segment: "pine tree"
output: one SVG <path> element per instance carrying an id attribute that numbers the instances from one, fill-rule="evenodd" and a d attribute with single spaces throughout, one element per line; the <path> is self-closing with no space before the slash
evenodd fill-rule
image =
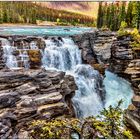
<path id="1" fill-rule="evenodd" d="M 107 27 L 107 3 L 105 1 L 105 4 L 103 6 L 103 11 L 102 9 L 103 15 L 103 25 L 101 26 L 106 27 Z"/>
<path id="2" fill-rule="evenodd" d="M 106 21 L 108 29 L 109 27 L 110 29 L 110 6 L 107 6 Z"/>
<path id="3" fill-rule="evenodd" d="M 111 5 L 111 9 L 110 22 L 110 29 L 113 30 L 114 30 L 115 26 L 114 27 L 115 23 L 114 25 L 115 14 L 115 10 L 113 2 Z"/>
<path id="4" fill-rule="evenodd" d="M 133 2 L 132 17 L 133 15 L 132 22 L 132 27 L 136 28 L 137 26 L 137 2 Z"/>
<path id="5" fill-rule="evenodd" d="M 137 29 L 140 29 L 140 2 L 137 2 Z"/>
<path id="6" fill-rule="evenodd" d="M 120 11 L 120 16 L 119 23 L 122 23 L 120 22 L 125 21 L 126 17 L 126 13 L 125 9 L 126 5 L 126 2 L 122 2 L 121 8 Z"/>
<path id="7" fill-rule="evenodd" d="M 132 15 L 133 6 L 133 2 L 129 2 L 126 16 L 126 21 L 128 26 L 131 27 L 132 27 L 133 13 Z"/>
<path id="8" fill-rule="evenodd" d="M 118 3 L 115 3 L 114 6 L 114 24 L 113 29 L 114 31 L 118 30 L 119 22 L 119 8 Z"/>
<path id="9" fill-rule="evenodd" d="M 97 27 L 100 28 L 102 27 L 103 23 L 103 19 L 102 6 L 102 2 L 99 2 L 98 16 L 97 19 Z"/>

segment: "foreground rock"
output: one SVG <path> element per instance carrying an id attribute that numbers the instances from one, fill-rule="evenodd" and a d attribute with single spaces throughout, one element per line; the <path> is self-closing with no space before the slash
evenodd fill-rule
<path id="1" fill-rule="evenodd" d="M 0 130 L 0 138 L 28 138 L 27 134 L 29 133 L 24 130 L 23 129 L 26 124 L 27 123 L 35 119 L 50 119 L 57 116 L 66 115 L 75 116 L 74 111 L 72 106 L 71 99 L 74 96 L 76 88 L 77 88 L 75 84 L 74 79 L 72 76 L 67 75 L 63 72 L 50 71 L 40 70 L 30 70 L 25 72 L 19 71 L 14 72 L 8 71 L 1 71 L 0 74 Z"/>

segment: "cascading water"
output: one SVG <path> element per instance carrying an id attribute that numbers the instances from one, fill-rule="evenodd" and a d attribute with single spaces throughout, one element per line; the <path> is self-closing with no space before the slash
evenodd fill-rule
<path id="1" fill-rule="evenodd" d="M 98 72 L 88 65 L 85 65 L 81 64 L 81 52 L 78 48 L 70 38 L 65 38 L 59 39 L 55 38 L 51 38 L 46 40 L 45 39 L 46 44 L 46 48 L 45 48 L 42 61 L 45 68 L 48 69 L 53 69 L 65 71 L 66 73 L 74 76 L 78 89 L 74 98 L 73 99 L 74 105 L 76 109 L 77 115 L 79 117 L 86 117 L 90 115 L 97 115 L 102 108 L 103 108 L 103 104 L 98 93 L 100 88 L 101 88 L 98 83 L 100 81 L 101 77 Z"/>
<path id="2" fill-rule="evenodd" d="M 76 83 L 78 86 L 78 90 L 77 90 L 75 95 L 73 99 L 73 100 L 76 110 L 77 117 L 86 117 L 96 115 L 98 115 L 101 110 L 103 109 L 103 102 L 100 97 L 100 93 L 103 94 L 105 93 L 101 92 L 102 88 L 102 85 L 100 85 L 101 80 L 102 82 L 102 78 L 99 73 L 99 72 L 95 70 L 89 65 L 79 64 L 81 65 L 77 65 L 73 71 L 73 75 L 75 78 Z"/>
<path id="3" fill-rule="evenodd" d="M 7 39 L 1 38 L 0 39 L 1 40 L 4 54 L 3 57 L 7 67 L 11 69 L 17 69 L 22 68 L 29 69 L 30 65 L 29 62 L 29 58 L 28 51 L 31 50 L 37 50 L 39 49 L 36 43 L 37 42 L 32 41 L 28 44 L 27 44 L 22 41 L 21 42 L 22 45 L 20 46 L 12 46 L 10 42 Z M 14 55 L 17 53 L 18 53 L 18 55 Z"/>
<path id="4" fill-rule="evenodd" d="M 0 39 L 2 44 L 4 53 L 3 57 L 5 62 L 7 66 L 7 67 L 12 69 L 13 68 L 17 68 L 18 66 L 16 57 L 13 55 L 14 47 L 11 46 L 9 41 L 6 39 L 0 38 L 2 39 Z"/>
<path id="5" fill-rule="evenodd" d="M 131 99 L 133 95 L 133 91 L 129 82 L 122 78 L 121 78 L 114 74 L 108 71 L 105 72 L 104 86 L 105 84 L 106 95 L 105 108 L 109 107 L 109 105 L 113 105 L 112 106 L 116 105 L 117 102 L 122 99 L 124 101 L 121 106 L 123 108 L 121 109 L 126 109 L 131 102 Z"/>
<path id="6" fill-rule="evenodd" d="M 54 38 L 53 39 L 49 39 L 45 40 L 46 46 L 43 56 L 42 62 L 44 67 L 49 68 L 53 68 L 64 71 L 71 70 L 78 64 L 81 64 L 81 53 L 77 46 L 74 43 L 71 39 L 67 38 L 63 38 L 63 40 L 59 39 L 58 40 Z"/>
<path id="7" fill-rule="evenodd" d="M 81 57 L 81 52 L 78 48 L 78 46 L 76 46 L 71 38 L 58 38 L 54 37 L 46 40 L 45 39 L 46 46 L 45 51 L 44 49 L 42 61 L 43 65 L 46 69 L 52 69 L 65 71 L 66 73 L 74 76 L 78 89 L 73 99 L 74 106 L 76 111 L 77 117 L 82 117 L 95 116 L 99 114 L 99 113 L 103 108 L 104 107 L 108 107 L 109 105 L 113 105 L 118 102 L 117 101 L 117 100 L 118 94 L 120 97 L 118 99 L 122 99 L 127 98 L 127 102 L 125 99 L 123 107 L 124 108 L 125 108 L 129 105 L 133 92 L 128 82 L 127 82 L 121 78 L 117 77 L 116 75 L 109 72 L 106 72 L 106 78 L 104 79 L 104 83 L 106 91 L 106 93 L 105 94 L 104 89 L 102 83 L 103 79 L 99 73 L 99 72 L 95 70 L 89 65 L 82 64 Z M 104 100 L 100 97 L 106 95 Z M 120 86 L 125 86 L 121 89 Z M 118 82 L 121 81 L 120 85 Z"/>
<path id="8" fill-rule="evenodd" d="M 124 99 L 124 103 L 122 107 L 123 108 L 127 108 L 127 107 L 131 101 L 131 98 L 133 94 L 133 92 L 130 86 L 130 84 L 123 79 L 118 77 L 114 74 L 106 71 L 106 76 L 103 82 L 103 77 L 99 74 L 99 72 L 95 70 L 89 65 L 82 64 L 81 56 L 81 52 L 71 38 L 51 37 L 45 40 L 44 39 L 46 46 L 43 52 L 43 49 L 42 51 L 42 62 L 43 66 L 47 69 L 53 69 L 57 70 L 64 71 L 68 74 L 74 76 L 78 89 L 73 99 L 73 103 L 76 111 L 77 117 L 86 117 L 94 115 L 94 116 L 98 115 L 101 110 L 105 107 L 116 104 L 118 99 Z M 29 59 L 28 52 L 31 48 L 33 50 L 38 49 L 37 44 L 33 41 L 28 44 L 24 43 L 19 47 L 12 46 L 8 40 L 4 39 L 0 39 L 2 42 L 2 44 L 4 52 L 4 59 L 6 63 L 7 67 L 11 68 L 9 69 L 23 67 L 25 68 L 29 68 Z M 20 55 L 16 56 L 14 55 L 14 51 L 18 51 Z M 105 88 L 105 93 L 104 90 L 103 84 L 104 82 Z M 21 66 L 20 64 L 19 62 L 21 62 Z"/>

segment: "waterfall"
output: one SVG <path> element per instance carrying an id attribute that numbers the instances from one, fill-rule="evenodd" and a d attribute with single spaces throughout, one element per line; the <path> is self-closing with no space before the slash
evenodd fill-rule
<path id="1" fill-rule="evenodd" d="M 13 43 L 10 43 L 7 39 L 1 38 L 0 39 L 2 43 L 1 46 L 2 44 L 4 55 L 3 53 L 3 58 L 5 62 L 7 67 L 10 69 L 18 69 L 23 68 L 28 69 L 30 68 L 29 59 L 30 59 L 28 53 L 29 50 L 37 50 L 39 49 L 36 43 L 37 42 L 32 41 L 28 44 L 22 41 L 21 40 L 21 45 L 19 46 L 14 46 L 10 45 Z"/>
<path id="2" fill-rule="evenodd" d="M 45 49 L 40 50 L 42 54 L 42 66 L 46 69 L 52 69 L 63 71 L 70 75 L 74 76 L 78 89 L 75 94 L 75 95 L 72 100 L 75 108 L 77 117 L 83 117 L 94 116 L 98 115 L 101 110 L 105 107 L 107 107 L 110 105 L 114 105 L 116 104 L 118 100 L 122 99 L 125 101 L 124 102 L 122 106 L 123 109 L 127 108 L 131 101 L 132 96 L 133 92 L 130 85 L 127 81 L 122 78 L 121 78 L 110 72 L 106 71 L 104 81 L 103 78 L 99 73 L 99 72 L 89 65 L 85 64 L 82 64 L 81 50 L 78 47 L 71 38 L 67 37 L 50 37 L 46 39 L 44 39 L 46 45 Z M 33 50 L 37 50 L 39 49 L 36 42 L 32 41 L 29 43 L 21 42 L 21 46 L 12 46 L 8 40 L 6 39 L 0 39 L 1 40 L 4 53 L 3 57 L 5 61 L 8 68 L 12 69 L 19 68 L 23 67 L 28 69 L 30 67 L 29 62 L 30 57 L 29 59 L 28 51 Z"/>
<path id="3" fill-rule="evenodd" d="M 10 45 L 10 42 L 6 39 L 0 38 L 2 44 L 1 44 L 3 48 L 3 52 L 4 52 L 3 58 L 5 62 L 7 67 L 11 69 L 13 68 L 17 68 L 18 66 L 16 57 L 13 55 L 14 47 Z"/>
<path id="4" fill-rule="evenodd" d="M 99 83 L 102 78 L 98 72 L 99 71 L 94 70 L 91 66 L 82 64 L 81 57 L 81 52 L 78 47 L 79 46 L 76 46 L 71 38 L 60 38 L 55 37 L 45 40 L 46 46 L 45 50 L 44 51 L 42 60 L 43 66 L 47 69 L 53 69 L 65 71 L 66 73 L 74 76 L 76 84 L 77 84 L 78 88 L 75 95 L 73 99 L 74 106 L 76 110 L 76 113 L 78 117 L 85 117 L 93 115 L 97 115 L 102 109 L 103 107 L 103 103 L 99 95 L 100 89 L 102 88 Z"/>
<path id="5" fill-rule="evenodd" d="M 45 40 L 46 46 L 46 47 L 44 51 L 42 60 L 43 66 L 45 66 L 47 68 L 53 68 L 64 71 L 72 70 L 77 64 L 81 64 L 81 52 L 71 39 L 67 38 L 59 39 L 61 38 L 52 38 Z"/>
<path id="6" fill-rule="evenodd" d="M 74 70 L 74 75 L 76 83 L 78 86 L 78 90 L 77 90 L 75 95 L 73 99 L 74 104 L 76 109 L 76 113 L 77 117 L 85 117 L 98 115 L 99 113 L 103 108 L 103 100 L 102 102 L 100 96 L 100 92 L 102 89 L 102 85 L 101 87 L 100 83 L 102 79 L 102 78 L 99 73 L 99 72 L 95 70 L 89 65 L 79 64 L 81 65 L 77 65 Z M 103 95 L 103 92 L 102 93 Z"/>
<path id="7" fill-rule="evenodd" d="M 106 101 L 105 105 L 106 109 L 109 105 L 115 106 L 118 101 L 122 99 L 124 101 L 121 107 L 122 109 L 126 109 L 131 102 L 132 97 L 133 95 L 133 91 L 129 82 L 124 79 L 119 77 L 115 74 L 112 73 L 108 71 L 106 71 L 105 73 L 104 86 L 105 84 L 106 94 Z"/>
<path id="8" fill-rule="evenodd" d="M 110 72 L 106 71 L 105 79 L 103 80 L 102 76 L 100 75 L 98 71 L 94 70 L 94 68 L 89 65 L 85 64 L 82 64 L 81 56 L 81 52 L 76 44 L 74 44 L 73 40 L 70 38 L 51 37 L 46 40 L 45 39 L 46 46 L 45 51 L 44 49 L 42 61 L 43 65 L 46 69 L 52 69 L 65 71 L 66 73 L 71 75 L 74 76 L 76 84 L 77 84 L 78 88 L 72 100 L 75 108 L 77 117 L 83 117 L 94 116 L 98 115 L 101 110 L 105 107 L 107 108 L 110 105 L 114 105 L 121 99 L 125 100 L 122 106 L 123 109 L 127 108 L 131 101 L 131 98 L 133 94 L 133 92 L 130 85 L 127 81 L 122 78 L 121 78 Z M 105 93 L 104 90 L 104 85 L 105 87 Z"/>

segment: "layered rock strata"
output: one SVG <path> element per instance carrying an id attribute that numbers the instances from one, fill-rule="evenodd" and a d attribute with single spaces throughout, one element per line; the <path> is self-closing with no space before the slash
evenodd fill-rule
<path id="1" fill-rule="evenodd" d="M 135 94 L 134 95 L 132 99 L 132 104 L 129 106 L 127 111 L 125 115 L 127 121 L 133 128 L 139 132 L 140 132 L 140 49 L 138 48 L 131 47 L 131 45 L 130 45 L 133 40 L 131 36 L 129 35 L 125 36 L 117 37 L 117 40 L 113 41 L 113 43 L 111 49 L 110 69 L 110 70 L 119 75 L 130 81 L 131 84 Z"/>
<path id="2" fill-rule="evenodd" d="M 24 133 L 28 133 L 22 130 L 26 124 L 32 120 L 41 119 L 50 119 L 54 117 L 65 115 L 73 116 L 75 115 L 71 100 L 71 99 L 74 95 L 77 88 L 73 77 L 65 74 L 64 72 L 49 71 L 41 70 L 30 70 L 25 72 L 23 71 L 1 71 L 0 74 L 0 130 L 0 138 L 23 138 Z"/>

